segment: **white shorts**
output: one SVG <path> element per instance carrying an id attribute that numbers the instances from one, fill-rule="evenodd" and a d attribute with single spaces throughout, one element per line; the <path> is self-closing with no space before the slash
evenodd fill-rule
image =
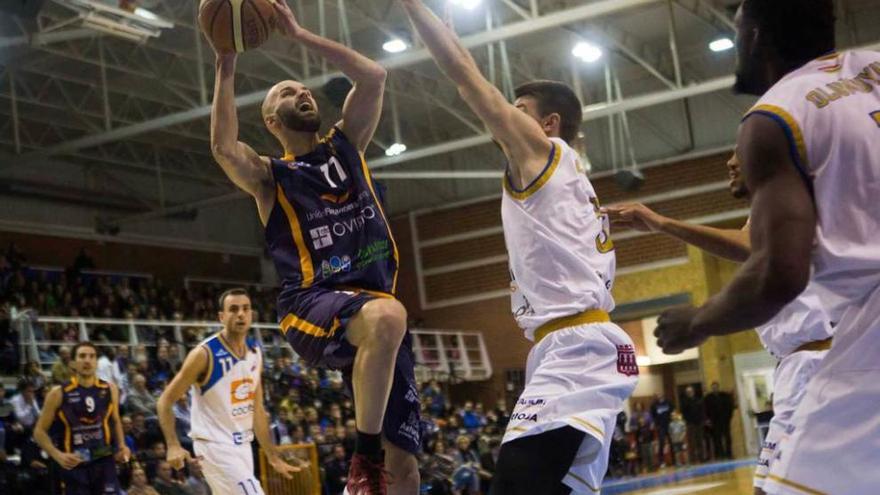
<path id="1" fill-rule="evenodd" d="M 777 444 L 791 423 L 792 416 L 804 397 L 808 383 L 818 370 L 820 364 L 828 351 L 801 351 L 791 353 L 782 359 L 774 372 L 773 381 L 773 417 L 759 457 L 754 477 L 754 487 L 762 488 L 774 456 Z"/>
<path id="2" fill-rule="evenodd" d="M 514 409 L 502 443 L 566 426 L 571 426 L 587 434 L 563 483 L 572 488 L 574 494 L 597 493 L 607 470 L 608 456 L 617 416 L 636 387 L 638 369 L 635 364 L 634 348 L 630 337 L 614 323 L 597 323 L 577 326 L 551 332 L 531 350 L 527 362 L 525 388 Z"/>
<path id="3" fill-rule="evenodd" d="M 880 287 L 861 303 L 852 306 L 838 322 L 833 343 L 814 378 L 810 382 L 803 400 L 793 417 L 789 433 L 781 438 L 764 487 L 768 494 L 817 495 L 876 495 L 880 489 L 880 420 L 877 407 L 880 402 Z"/>
<path id="4" fill-rule="evenodd" d="M 201 440 L 194 440 L 193 446 L 196 456 L 200 457 L 202 469 L 206 480 L 211 489 L 212 495 L 265 495 L 259 481 L 254 474 L 253 463 L 253 457 L 250 443 L 239 445 L 234 445 L 216 442 L 208 442 Z"/>

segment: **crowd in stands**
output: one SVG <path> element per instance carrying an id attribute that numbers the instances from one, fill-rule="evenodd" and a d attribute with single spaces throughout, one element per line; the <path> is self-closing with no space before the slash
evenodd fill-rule
<path id="1" fill-rule="evenodd" d="M 38 340 L 56 341 L 39 348 L 39 362 L 21 360 L 17 335 L 8 322 L 11 308 L 33 310 L 42 315 L 79 316 L 179 321 L 216 319 L 216 295 L 223 290 L 215 286 L 170 288 L 151 278 L 88 274 L 95 265 L 84 250 L 65 271 L 28 269 L 25 256 L 12 244 L 0 258 L 0 356 L 0 374 L 17 376 L 17 390 L 8 398 L 6 389 L 0 386 L 0 493 L 52 493 L 58 467 L 42 453 L 30 437 L 44 397 L 52 385 L 66 383 L 71 375 L 71 346 L 81 338 L 77 325 L 57 324 L 33 327 Z M 122 327 L 94 327 L 88 337 L 99 345 L 98 376 L 119 386 L 124 440 L 133 453 L 133 462 L 120 468 L 122 482 L 129 495 L 200 495 L 210 493 L 197 464 L 176 473 L 165 460 L 165 446 L 156 418 L 156 399 L 180 366 L 186 351 L 207 336 L 205 327 L 184 328 L 179 342 L 169 327 L 138 326 L 138 346 L 118 344 L 129 340 Z M 303 367 L 275 335 L 266 342 L 265 396 L 271 416 L 271 430 L 276 444 L 316 444 L 326 495 L 342 494 L 356 437 L 353 402 L 347 394 L 340 373 Z M 637 402 L 629 418 L 621 412 L 613 441 L 609 470 L 612 476 L 638 475 L 671 464 L 695 463 L 730 456 L 729 426 L 734 401 L 718 390 L 701 399 L 689 388 L 678 413 L 667 399 L 658 396 L 648 408 Z M 477 495 L 487 493 L 510 411 L 502 400 L 491 408 L 469 401 L 454 406 L 439 382 L 431 381 L 422 388 L 423 446 L 420 463 L 424 494 Z M 185 396 L 173 406 L 179 439 L 189 449 L 190 401 Z M 274 292 L 251 292 L 256 321 L 274 321 Z M 17 454 L 19 468 L 8 459 Z"/>
<path id="2" fill-rule="evenodd" d="M 712 392 L 699 398 L 691 385 L 686 388 L 678 409 L 663 395 L 657 394 L 647 407 L 643 401 L 636 401 L 629 417 L 623 412 L 619 414 L 612 443 L 609 464 L 609 472 L 614 477 L 631 476 L 653 472 L 668 466 L 682 466 L 732 458 L 730 426 L 735 406 L 732 394 L 720 391 L 717 381 L 712 384 Z"/>

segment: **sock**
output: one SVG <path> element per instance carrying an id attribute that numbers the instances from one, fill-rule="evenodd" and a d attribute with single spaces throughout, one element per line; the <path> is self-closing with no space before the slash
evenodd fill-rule
<path id="1" fill-rule="evenodd" d="M 381 440 L 381 434 L 369 434 L 358 430 L 357 435 L 355 449 L 355 453 L 362 454 L 375 461 L 382 461 Z"/>

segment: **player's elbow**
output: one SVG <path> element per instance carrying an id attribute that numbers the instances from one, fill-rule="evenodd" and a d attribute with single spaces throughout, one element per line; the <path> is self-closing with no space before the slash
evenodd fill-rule
<path id="1" fill-rule="evenodd" d="M 379 84 L 384 86 L 387 79 L 388 73 L 385 68 L 378 64 L 373 64 L 373 66 L 369 72 L 368 77 L 369 81 L 375 84 Z"/>
<path id="2" fill-rule="evenodd" d="M 228 161 L 232 158 L 234 154 L 233 147 L 225 143 L 220 142 L 213 139 L 211 145 L 211 150 L 212 154 L 216 161 L 222 163 Z"/>

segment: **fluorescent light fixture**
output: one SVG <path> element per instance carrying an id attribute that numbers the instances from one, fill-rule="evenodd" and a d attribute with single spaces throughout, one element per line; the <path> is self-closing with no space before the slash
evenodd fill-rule
<path id="1" fill-rule="evenodd" d="M 583 61 L 589 63 L 597 62 L 603 55 L 603 51 L 596 45 L 583 41 L 577 43 L 572 50 L 572 54 Z"/>
<path id="2" fill-rule="evenodd" d="M 481 0 L 448 0 L 452 4 L 461 7 L 467 10 L 472 10 L 476 8 L 481 2 Z"/>
<path id="3" fill-rule="evenodd" d="M 709 45 L 710 50 L 714 52 L 719 52 L 728 50 L 734 47 L 733 41 L 728 38 L 721 38 L 711 42 Z"/>
<path id="4" fill-rule="evenodd" d="M 639 367 L 643 367 L 650 366 L 652 362 L 649 356 L 640 355 L 636 357 L 636 362 Z"/>
<path id="5" fill-rule="evenodd" d="M 406 42 L 398 38 L 394 38 L 384 43 L 382 47 L 384 50 L 390 53 L 399 53 L 405 51 L 408 47 Z"/>
<path id="6" fill-rule="evenodd" d="M 152 12 L 146 9 L 139 7 L 137 7 L 134 12 L 135 15 L 151 20 L 159 20 L 158 16 Z"/>
<path id="7" fill-rule="evenodd" d="M 405 144 L 399 143 L 394 143 L 386 149 L 385 154 L 390 157 L 399 155 L 404 152 L 407 148 Z"/>

